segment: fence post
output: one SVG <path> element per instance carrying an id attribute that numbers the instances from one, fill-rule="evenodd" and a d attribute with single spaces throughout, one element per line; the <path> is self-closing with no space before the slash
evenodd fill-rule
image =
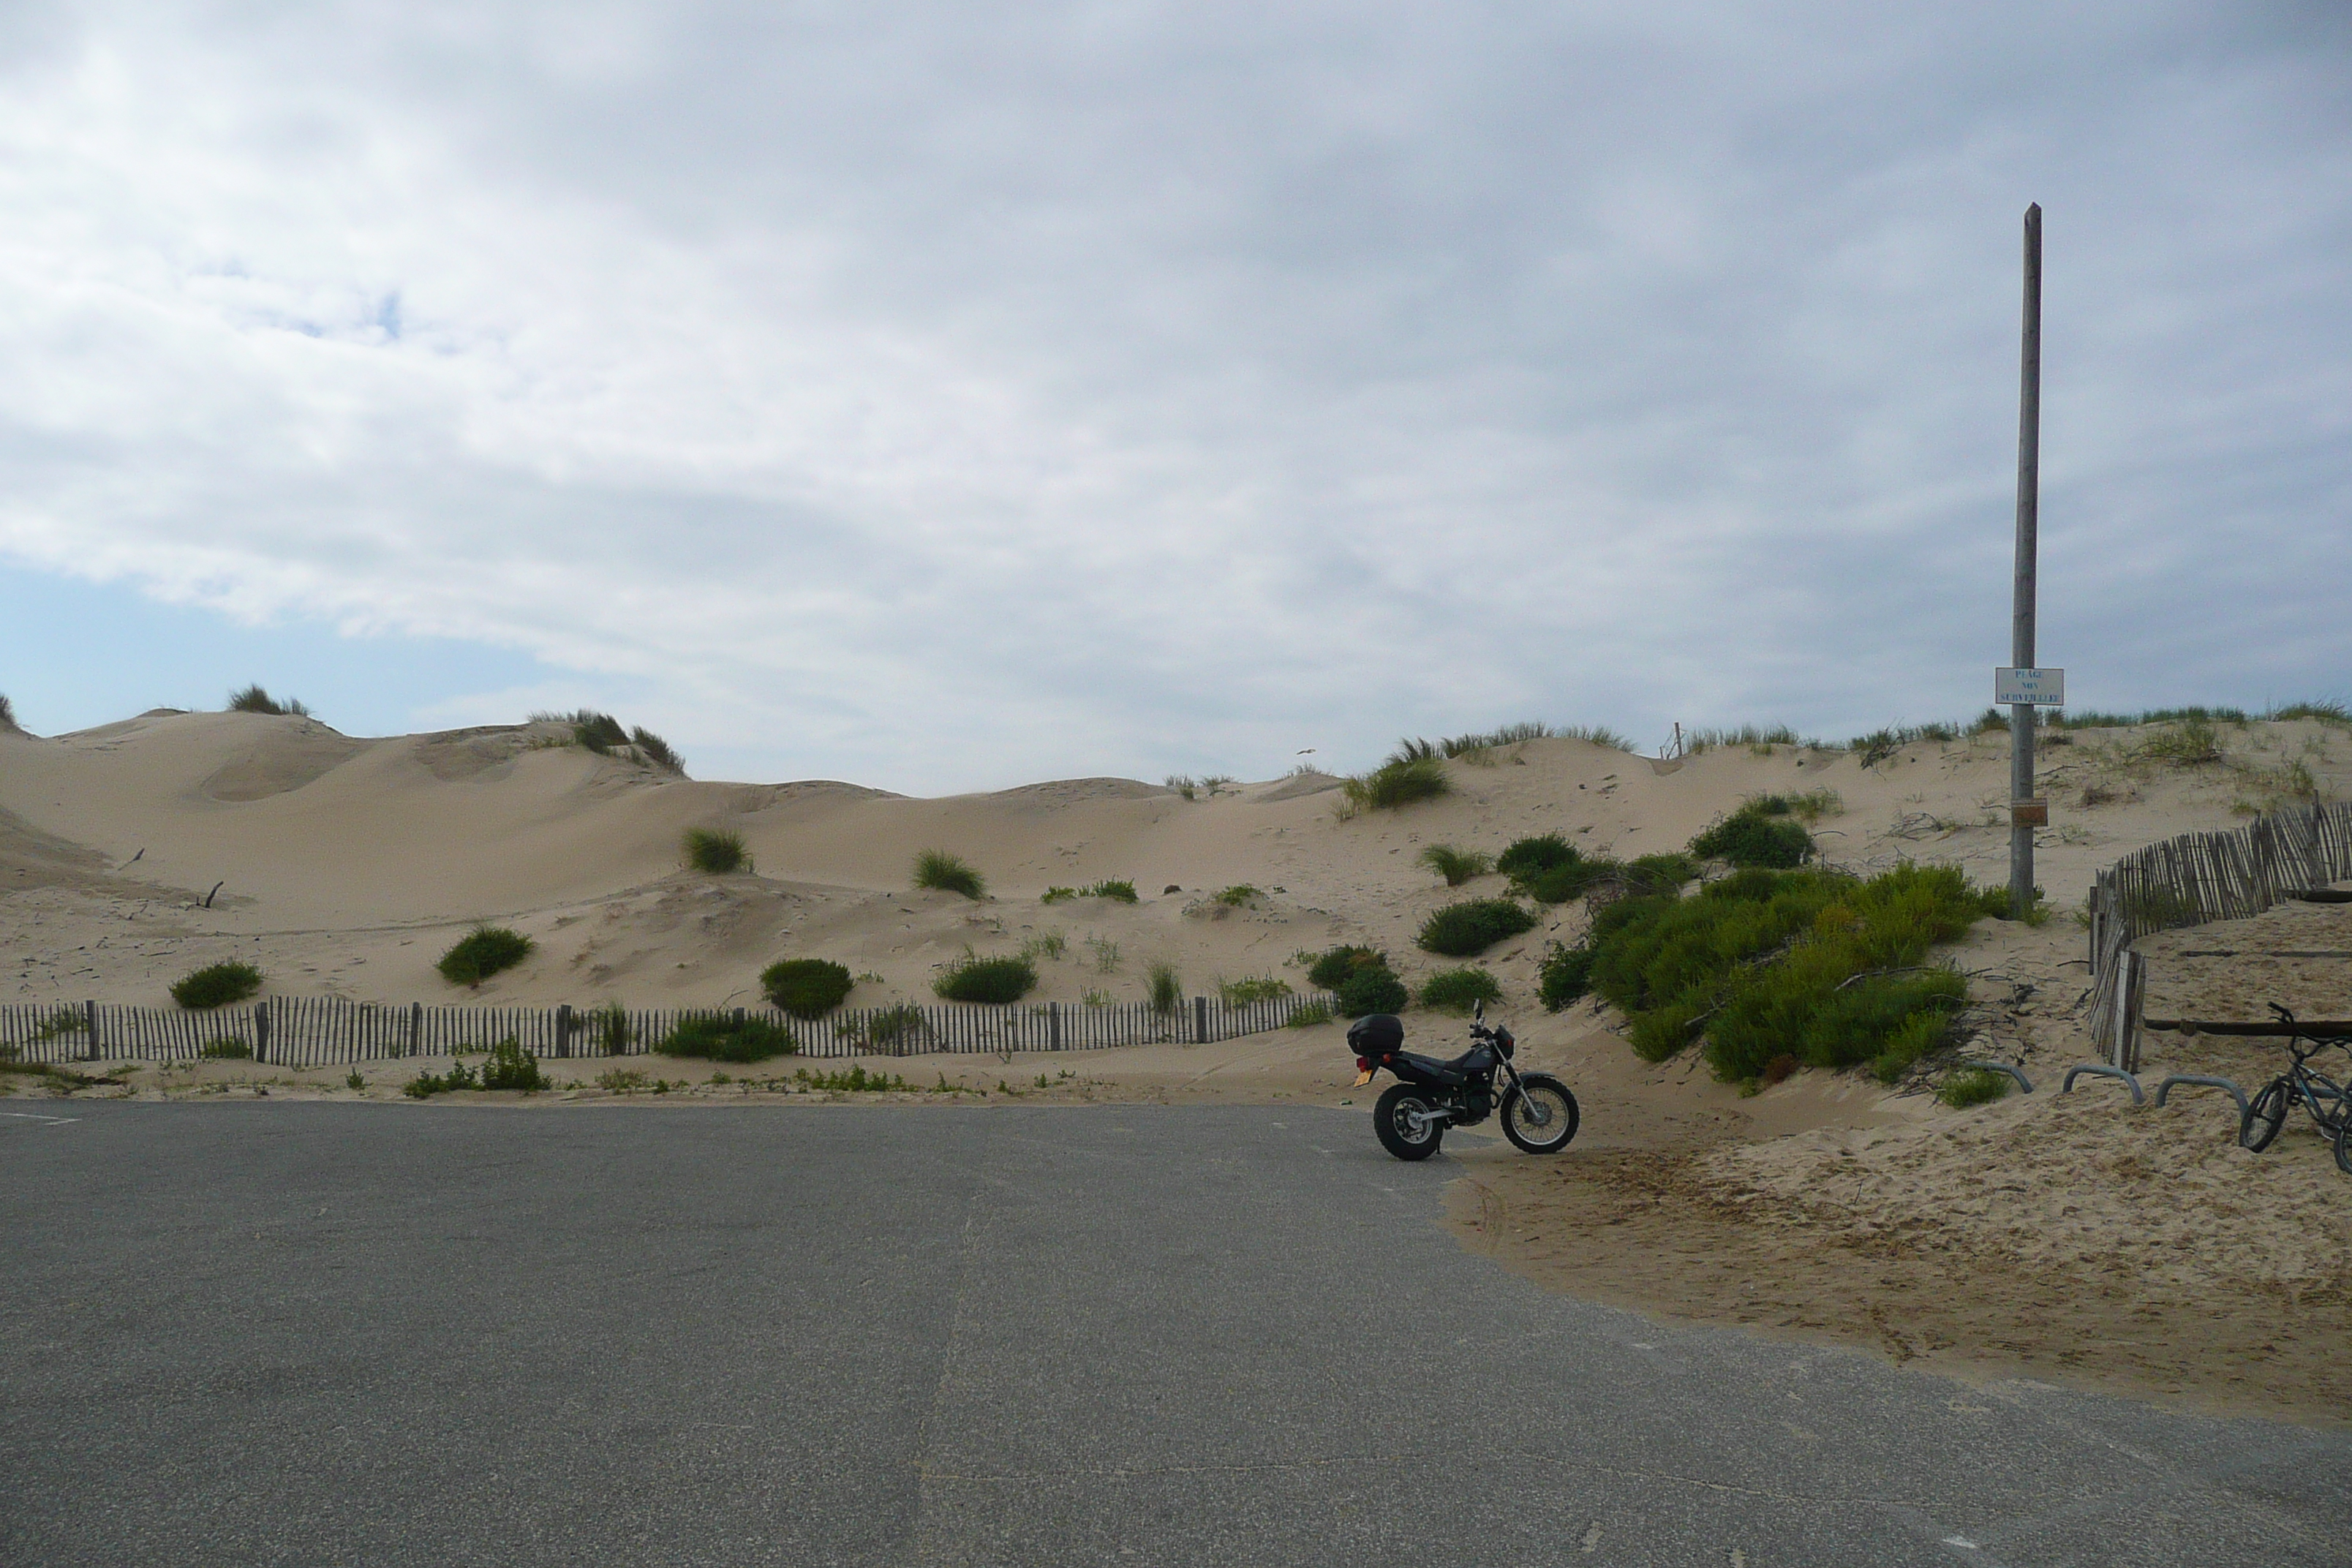
<path id="1" fill-rule="evenodd" d="M 422 1002 L 412 1002 L 410 1012 L 406 1055 L 414 1058 L 418 1053 L 421 1036 Z"/>
<path id="2" fill-rule="evenodd" d="M 2129 1072 L 2137 1072 L 2139 1065 L 2140 1023 L 2147 961 L 2144 954 L 2133 950 L 2126 958 L 2122 984 L 2123 1005 L 2119 1044 L 2120 1049 L 2118 1065 Z"/>
<path id="3" fill-rule="evenodd" d="M 100 1057 L 100 1048 L 97 1005 L 94 1000 L 87 1000 L 84 1006 L 85 1037 L 86 1041 L 85 1058 L 95 1062 Z"/>
<path id="4" fill-rule="evenodd" d="M 553 1054 L 559 1058 L 569 1058 L 571 1054 L 570 1045 L 572 1024 L 572 1011 L 569 1004 L 558 1005 L 555 1010 L 555 1023 L 556 1043 Z"/>
<path id="5" fill-rule="evenodd" d="M 1199 1044 L 1208 1043 L 1208 999 L 1203 995 L 1195 997 L 1195 1027 L 1194 1043 Z"/>
<path id="6" fill-rule="evenodd" d="M 267 1063 L 270 1031 L 268 1002 L 265 997 L 255 1004 L 255 1025 L 254 1058 L 257 1064 Z"/>
<path id="7" fill-rule="evenodd" d="M 1050 1050 L 1058 1051 L 1062 1049 L 1061 1015 L 1058 1002 L 1048 1003 L 1048 1042 Z"/>

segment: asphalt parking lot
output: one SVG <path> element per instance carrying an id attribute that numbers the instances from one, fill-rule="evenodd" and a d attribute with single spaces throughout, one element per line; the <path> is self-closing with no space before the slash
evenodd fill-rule
<path id="1" fill-rule="evenodd" d="M 1439 1223 L 1450 1161 L 1399 1165 L 1348 1112 L 1251 1108 L 491 1107 L 11 1101 L 0 1123 L 7 1263 L 0 1296 L 0 1562 L 27 1564 L 1276 1563 L 2340 1564 L 2352 1560 L 2352 1434 L 2195 1417 L 2021 1382 L 1977 1389 L 1850 1353 L 1662 1323 L 1543 1292 L 1460 1250 Z"/>

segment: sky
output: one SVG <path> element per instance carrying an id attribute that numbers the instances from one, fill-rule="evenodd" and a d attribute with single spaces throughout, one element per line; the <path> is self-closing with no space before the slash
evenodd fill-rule
<path id="1" fill-rule="evenodd" d="M 1783 721 L 1825 738 L 1981 711 L 2009 647 L 2022 211 L 2046 209 L 2040 648 L 2080 707 L 2265 703 L 2352 693 L 2352 22 L 2342 5 L 2005 4 L 1019 4 L 14 3 L 0 8 L 0 679 L 26 726 L 53 734 L 161 706 L 211 707 L 256 679 L 352 734 L 448 728 L 590 704 L 665 734 L 699 778 L 836 778 L 929 795 L 1066 776 L 1364 767 L 1396 742 L 1526 720 L 1610 726 L 1651 751 L 1672 727 Z"/>

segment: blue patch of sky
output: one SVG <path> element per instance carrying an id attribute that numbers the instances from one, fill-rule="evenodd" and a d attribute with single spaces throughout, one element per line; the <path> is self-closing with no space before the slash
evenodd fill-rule
<path id="1" fill-rule="evenodd" d="M 111 722 L 157 707 L 221 710 L 231 692 L 258 681 L 278 699 L 299 698 L 323 721 L 350 735 L 379 735 L 453 727 L 469 721 L 448 716 L 471 695 L 574 687 L 582 678 L 510 648 L 462 640 L 393 635 L 350 636 L 313 620 L 250 626 L 210 610 L 157 602 L 125 585 L 99 584 L 0 565 L 0 690 L 11 698 L 18 722 L 37 733 L 56 734 Z M 494 720 L 519 723 L 527 714 L 520 707 Z"/>

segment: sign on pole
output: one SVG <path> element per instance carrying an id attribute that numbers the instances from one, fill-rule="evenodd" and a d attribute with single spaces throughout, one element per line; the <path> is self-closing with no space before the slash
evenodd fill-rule
<path id="1" fill-rule="evenodd" d="M 2063 668 L 1997 668 L 1994 671 L 1995 691 L 1992 700 L 1996 706 L 2027 705 L 2062 707 L 2065 705 Z"/>

